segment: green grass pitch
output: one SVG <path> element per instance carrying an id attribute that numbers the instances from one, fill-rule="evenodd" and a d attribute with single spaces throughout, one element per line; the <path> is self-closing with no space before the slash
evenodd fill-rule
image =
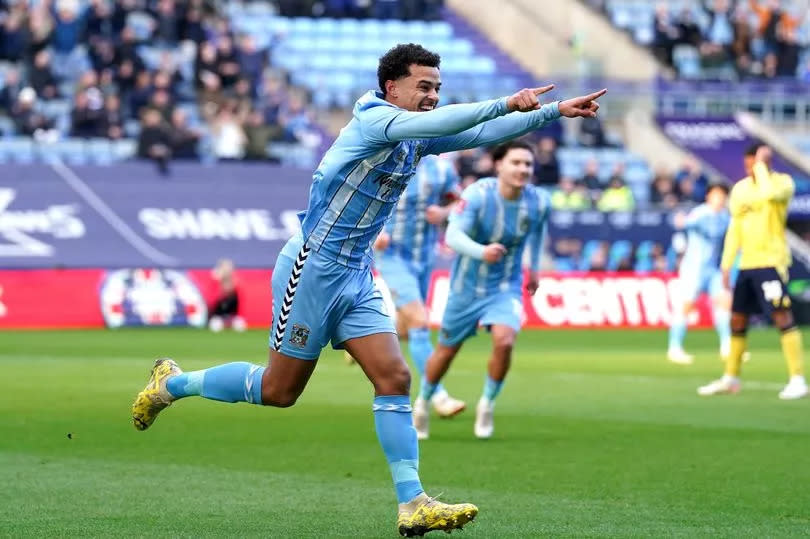
<path id="1" fill-rule="evenodd" d="M 395 500 L 388 470 L 376 440 L 371 411 L 371 389 L 358 367 L 346 367 L 339 352 L 326 351 L 306 392 L 295 407 L 284 410 L 189 399 L 168 409 L 148 432 L 137 432 L 130 423 L 130 403 L 144 384 L 153 358 L 170 354 L 186 371 L 234 360 L 266 362 L 266 332 L 218 334 L 191 330 L 122 330 L 116 331 L 0 332 L 0 537 L 395 537 Z M 519 336 L 513 370 L 497 403 L 495 438 L 483 442 L 472 437 L 473 409 L 481 388 L 490 339 L 481 336 L 468 343 L 445 381 L 454 395 L 466 399 L 471 409 L 453 420 L 433 420 L 431 439 L 421 444 L 421 475 L 428 492 L 449 501 L 470 501 L 480 505 L 480 517 L 464 531 L 464 537 L 768 537 L 807 536 L 810 531 L 810 401 L 780 402 L 776 395 L 787 377 L 775 332 L 758 329 L 750 337 L 751 362 L 745 366 L 743 392 L 735 397 L 698 398 L 695 388 L 721 374 L 713 332 L 690 332 L 686 343 L 699 359 L 693 367 L 677 366 L 664 361 L 665 333 L 648 331 L 526 331 Z"/>

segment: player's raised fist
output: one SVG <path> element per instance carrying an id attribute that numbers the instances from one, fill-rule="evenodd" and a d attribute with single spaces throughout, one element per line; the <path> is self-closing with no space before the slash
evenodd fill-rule
<path id="1" fill-rule="evenodd" d="M 541 105 L 538 100 L 538 96 L 543 94 L 553 89 L 554 85 L 550 85 L 534 88 L 525 88 L 509 97 L 507 101 L 507 107 L 510 112 L 526 112 L 539 109 Z"/>
<path id="2" fill-rule="evenodd" d="M 755 156 L 755 161 L 766 163 L 764 164 L 770 165 L 772 157 L 772 151 L 770 147 L 766 145 L 761 145 L 757 150 Z"/>
<path id="3" fill-rule="evenodd" d="M 486 263 L 491 264 L 499 262 L 506 253 L 506 248 L 502 244 L 496 243 L 491 243 L 484 247 L 483 255 L 483 259 Z"/>
<path id="4" fill-rule="evenodd" d="M 571 118 L 578 117 L 595 117 L 600 105 L 595 101 L 606 93 L 608 89 L 603 89 L 588 95 L 577 97 L 559 102 L 559 110 L 562 116 Z"/>

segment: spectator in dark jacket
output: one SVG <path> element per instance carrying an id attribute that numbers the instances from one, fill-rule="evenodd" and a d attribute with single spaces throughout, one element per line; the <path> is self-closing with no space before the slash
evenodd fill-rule
<path id="1" fill-rule="evenodd" d="M 5 111 L 6 113 L 10 113 L 17 101 L 18 96 L 24 87 L 17 69 L 11 68 L 5 74 L 3 86 L 0 89 L 0 111 Z"/>
<path id="2" fill-rule="evenodd" d="M 168 174 L 168 163 L 172 155 L 171 150 L 171 139 L 169 131 L 164 127 L 160 113 L 157 110 L 149 109 L 144 110 L 141 130 L 139 135 L 137 155 L 142 158 L 146 159 L 150 159 L 156 162 L 161 173 Z"/>
<path id="3" fill-rule="evenodd" d="M 116 140 L 123 137 L 124 133 L 123 129 L 124 119 L 121 109 L 120 99 L 117 95 L 111 94 L 106 97 L 103 112 L 103 127 L 106 138 Z"/>
<path id="4" fill-rule="evenodd" d="M 49 100 L 59 97 L 57 82 L 51 70 L 51 58 L 50 53 L 46 50 L 42 50 L 35 55 L 33 65 L 28 74 L 28 81 L 42 99 Z"/>
<path id="5" fill-rule="evenodd" d="M 176 108 L 172 113 L 170 131 L 171 146 L 173 156 L 182 159 L 196 159 L 198 156 L 197 148 L 202 134 L 197 130 L 189 127 L 187 115 L 184 110 L 180 108 Z"/>
<path id="6" fill-rule="evenodd" d="M 534 163 L 534 173 L 535 185 L 556 186 L 560 178 L 559 164 L 556 155 L 556 143 L 552 137 L 544 137 L 538 142 L 536 156 Z"/>
<path id="7" fill-rule="evenodd" d="M 71 135 L 75 137 L 90 138 L 105 136 L 105 123 L 102 105 L 102 96 L 97 88 L 92 87 L 85 91 L 78 92 L 74 98 L 73 109 L 71 112 Z"/>

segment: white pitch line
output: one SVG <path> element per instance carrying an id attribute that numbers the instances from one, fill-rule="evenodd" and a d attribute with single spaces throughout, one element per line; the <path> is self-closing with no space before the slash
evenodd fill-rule
<path id="1" fill-rule="evenodd" d="M 125 222 L 99 197 L 92 190 L 80 177 L 60 160 L 49 165 L 55 172 L 94 209 L 98 212 L 101 217 L 136 250 L 154 263 L 163 266 L 176 266 L 179 261 L 175 258 L 163 253 L 152 246 L 142 238 Z"/>

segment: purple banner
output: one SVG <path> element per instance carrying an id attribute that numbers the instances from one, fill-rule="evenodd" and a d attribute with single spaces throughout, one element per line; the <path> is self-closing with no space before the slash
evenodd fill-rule
<path id="1" fill-rule="evenodd" d="M 242 267 L 271 267 L 283 244 L 298 228 L 296 213 L 305 208 L 311 177 L 309 172 L 298 169 L 265 165 L 231 164 L 208 167 L 197 164 L 173 164 L 170 176 L 161 176 L 151 163 L 127 163 L 110 167 L 73 167 L 37 165 L 21 166 L 5 165 L 0 185 L 0 267 L 10 268 L 35 267 L 211 267 L 219 258 L 229 257 Z"/>
<path id="2" fill-rule="evenodd" d="M 743 156 L 746 150 L 756 140 L 733 118 L 699 118 L 658 116 L 657 120 L 662 130 L 671 140 L 715 169 L 730 182 L 735 182 L 744 177 Z M 796 185 L 796 194 L 790 208 L 790 217 L 807 219 L 810 215 L 810 176 L 776 153 L 777 148 L 774 155 L 773 164 L 774 169 L 791 175 Z"/>
<path id="3" fill-rule="evenodd" d="M 135 162 L 108 167 L 25 166 L 5 165 L 0 185 L 0 268 L 120 268 L 143 267 L 176 268 L 209 268 L 221 257 L 231 258 L 239 267 L 271 268 L 285 241 L 298 230 L 297 212 L 305 207 L 312 178 L 307 170 L 267 165 L 245 164 L 219 164 L 211 167 L 198 164 L 173 164 L 169 176 L 161 176 L 152 164 Z M 596 211 L 553 213 L 549 223 L 550 248 L 555 258 L 567 256 L 566 240 L 577 240 L 587 254 L 588 246 L 608 245 L 612 256 L 631 256 L 645 268 L 654 247 L 669 252 L 673 233 L 670 214 L 653 210 L 607 214 Z M 440 258 L 439 264 L 447 265 L 450 259 Z"/>
<path id="4" fill-rule="evenodd" d="M 725 176 L 728 181 L 736 181 L 745 176 L 743 164 L 743 155 L 745 151 L 754 141 L 733 118 L 709 119 L 670 117 L 658 117 L 658 122 L 665 135 L 678 145 L 690 152 Z"/>

